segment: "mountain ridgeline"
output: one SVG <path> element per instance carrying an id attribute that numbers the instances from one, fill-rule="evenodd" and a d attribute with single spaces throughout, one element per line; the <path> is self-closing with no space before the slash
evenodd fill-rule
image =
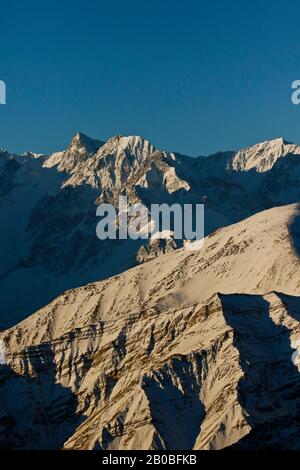
<path id="1" fill-rule="evenodd" d="M 299 209 L 296 204 L 263 211 L 241 222 L 219 230 L 208 237 L 202 250 L 192 251 L 181 249 L 160 256 L 114 277 L 65 292 L 51 303 L 12 328 L 0 333 L 0 339 L 5 346 L 6 364 L 1 366 L 0 401 L 0 448 L 24 449 L 221 449 L 228 447 L 243 449 L 300 449 L 300 376 L 298 367 L 292 360 L 293 346 L 300 337 L 300 238 Z"/>
<path id="2" fill-rule="evenodd" d="M 0 449 L 20 449 L 300 449 L 300 147 L 278 138 L 235 152 L 220 152 L 211 156 L 194 158 L 159 150 L 143 138 L 116 136 L 104 143 L 77 133 L 67 150 L 47 156 L 33 153 L 14 155 L 0 151 L 0 209 L 1 231 L 0 294 L 1 301 L 0 428 Z M 99 240 L 95 233 L 97 203 L 108 202 L 117 206 L 120 195 L 126 195 L 131 203 L 205 203 L 205 238 L 201 250 L 188 250 L 175 240 Z"/>
<path id="3" fill-rule="evenodd" d="M 0 328 L 12 326 L 41 307 L 67 289 L 112 276 L 160 254 L 181 246 L 177 243 L 155 243 L 155 247 L 143 240 L 110 240 L 100 241 L 96 236 L 96 206 L 101 202 L 108 202 L 117 206 L 119 195 L 127 195 L 129 204 L 140 202 L 149 207 L 151 203 L 205 203 L 205 234 L 208 235 L 221 227 L 235 223 L 257 212 L 273 207 L 300 201 L 300 147 L 280 139 L 269 141 L 235 152 L 222 152 L 206 157 L 193 158 L 157 149 L 145 139 L 135 136 L 116 136 L 105 142 L 92 139 L 78 132 L 66 150 L 47 156 L 29 152 L 23 155 L 12 155 L 5 151 L 0 151 L 0 209 L 1 231 L 0 294 L 2 305 Z"/>

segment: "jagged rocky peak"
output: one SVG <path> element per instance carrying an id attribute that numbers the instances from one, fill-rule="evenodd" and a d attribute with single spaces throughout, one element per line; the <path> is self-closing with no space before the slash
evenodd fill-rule
<path id="1" fill-rule="evenodd" d="M 98 154 L 100 157 L 104 155 L 113 155 L 117 157 L 121 156 L 134 157 L 137 161 L 141 161 L 146 159 L 151 154 L 156 151 L 155 147 L 147 140 L 140 136 L 128 136 L 116 135 L 108 140 L 98 152 Z"/>
<path id="2" fill-rule="evenodd" d="M 247 171 L 255 168 L 257 172 L 264 172 L 271 169 L 279 158 L 284 157 L 289 154 L 300 154 L 300 148 L 298 145 L 288 142 L 281 137 L 275 139 L 266 141 L 247 148 L 242 149 L 235 153 L 231 163 L 231 168 L 236 171 Z"/>
<path id="3" fill-rule="evenodd" d="M 100 168 L 107 167 L 107 172 L 118 170 L 120 166 L 125 166 L 127 170 L 131 167 L 135 167 L 148 158 L 156 149 L 149 141 L 139 136 L 125 136 L 117 135 L 111 138 L 105 143 L 98 140 L 92 139 L 83 134 L 78 132 L 72 140 L 70 145 L 66 151 L 62 152 L 56 152 L 50 156 L 45 164 L 48 167 L 57 166 L 59 171 L 65 171 L 69 173 L 76 173 L 76 181 L 80 175 L 86 180 L 86 173 L 95 172 Z"/>
<path id="4" fill-rule="evenodd" d="M 134 177 L 141 172 L 145 170 L 145 165 L 156 151 L 155 147 L 147 140 L 139 136 L 129 136 L 115 135 L 99 148 L 98 152 L 82 164 L 77 166 L 67 184 L 72 185 L 82 184 L 84 182 L 97 189 L 108 189 L 110 190 L 122 187 L 128 179 Z"/>
<path id="5" fill-rule="evenodd" d="M 65 171 L 69 173 L 73 172 L 77 165 L 85 161 L 89 158 L 96 153 L 103 144 L 101 141 L 91 138 L 80 132 L 78 132 L 73 138 L 67 150 L 60 152 L 56 152 L 49 157 L 46 162 L 44 166 L 49 167 L 57 166 L 59 171 Z"/>
<path id="6" fill-rule="evenodd" d="M 70 151 L 76 151 L 84 153 L 86 151 L 92 154 L 96 153 L 99 149 L 104 143 L 98 140 L 94 139 L 91 138 L 80 132 L 77 132 L 73 138 L 70 145 L 68 149 Z"/>

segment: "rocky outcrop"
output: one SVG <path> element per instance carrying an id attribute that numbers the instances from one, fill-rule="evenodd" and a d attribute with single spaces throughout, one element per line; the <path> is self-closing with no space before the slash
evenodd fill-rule
<path id="1" fill-rule="evenodd" d="M 298 367 L 292 359 L 295 342 L 300 336 L 300 280 L 298 205 L 292 205 L 265 211 L 235 225 L 222 229 L 206 238 L 203 249 L 195 252 L 182 249 L 163 255 L 115 277 L 66 292 L 50 304 L 14 327 L 1 333 L 0 340 L 4 342 L 6 365 L 1 366 L 0 399 L 2 410 L 0 417 L 0 441 L 2 448 L 131 449 L 221 449 L 226 447 L 251 448 L 299 448 L 300 377 Z"/>
<path id="2" fill-rule="evenodd" d="M 182 246 L 181 240 L 174 240 L 172 237 L 167 239 L 156 239 L 150 240 L 147 244 L 142 246 L 138 251 L 137 256 L 137 260 L 140 264 L 151 260 L 163 254 L 171 252 L 177 249 Z"/>

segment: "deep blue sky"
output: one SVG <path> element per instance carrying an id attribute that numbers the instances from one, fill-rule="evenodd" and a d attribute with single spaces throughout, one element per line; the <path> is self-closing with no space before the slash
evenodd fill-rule
<path id="1" fill-rule="evenodd" d="M 10 1 L 0 3 L 0 78 L 7 82 L 7 105 L 0 107 L 0 146 L 15 152 L 30 150 L 48 152 L 66 147 L 74 133 L 79 130 L 93 137 L 104 139 L 116 134 L 138 134 L 146 137 L 159 147 L 192 155 L 207 154 L 222 149 L 233 149 L 282 135 L 289 140 L 300 142 L 300 106 L 293 106 L 290 100 L 292 80 L 300 79 L 300 2 L 295 0 L 276 1 L 266 0 L 239 1 L 235 0 L 195 1 L 191 0 L 111 1 Z"/>

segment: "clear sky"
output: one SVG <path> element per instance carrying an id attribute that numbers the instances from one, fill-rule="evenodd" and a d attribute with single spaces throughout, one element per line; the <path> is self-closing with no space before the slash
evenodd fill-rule
<path id="1" fill-rule="evenodd" d="M 146 137 L 158 147 L 193 155 L 208 154 L 218 150 L 233 149 L 278 136 L 300 143 L 300 106 L 291 105 L 291 82 L 300 78 L 300 0 L 213 0 L 144 0 L 28 1 L 0 1 L 0 80 L 5 80 L 7 87 L 7 105 L 0 105 L 0 145 L 15 153 L 27 150 L 47 152 L 65 148 L 74 133 L 79 130 L 92 137 L 106 139 L 115 134 L 137 134 Z"/>

